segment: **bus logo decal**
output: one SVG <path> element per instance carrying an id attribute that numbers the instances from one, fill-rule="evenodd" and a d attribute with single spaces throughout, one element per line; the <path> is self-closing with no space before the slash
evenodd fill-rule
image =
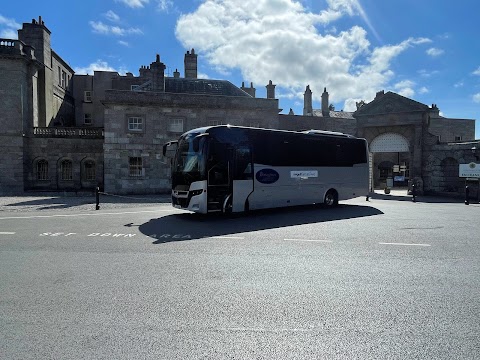
<path id="1" fill-rule="evenodd" d="M 261 183 L 266 184 L 270 184 L 274 183 L 278 180 L 280 176 L 278 172 L 272 169 L 271 169 L 265 168 L 267 169 L 262 169 L 257 172 L 256 175 L 256 179 Z"/>
<path id="2" fill-rule="evenodd" d="M 318 171 L 316 170 L 301 170 L 297 171 L 291 171 L 290 174 L 291 178 L 314 178 L 318 177 Z"/>

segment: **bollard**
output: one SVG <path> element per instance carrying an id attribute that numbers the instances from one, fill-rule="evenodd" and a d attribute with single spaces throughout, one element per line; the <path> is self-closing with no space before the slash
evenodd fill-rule
<path id="1" fill-rule="evenodd" d="M 415 202 L 416 202 L 416 189 L 415 184 L 412 184 L 412 201 Z"/>
<path id="2" fill-rule="evenodd" d="M 465 186 L 465 205 L 469 205 L 469 186 Z"/>
<path id="3" fill-rule="evenodd" d="M 97 186 L 95 191 L 96 199 L 96 210 L 99 210 L 99 187 Z"/>

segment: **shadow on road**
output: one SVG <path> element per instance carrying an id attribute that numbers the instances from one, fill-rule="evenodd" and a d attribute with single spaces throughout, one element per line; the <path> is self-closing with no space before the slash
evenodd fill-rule
<path id="1" fill-rule="evenodd" d="M 173 214 L 151 220 L 139 227 L 141 233 L 154 239 L 153 244 L 196 239 L 218 236 L 224 236 L 246 232 L 286 227 L 307 224 L 348 219 L 378 215 L 384 214 L 377 209 L 369 206 L 341 205 L 333 209 L 328 209 L 317 206 L 309 206 L 253 211 L 247 214 L 237 215 L 204 215 L 192 213 Z"/>

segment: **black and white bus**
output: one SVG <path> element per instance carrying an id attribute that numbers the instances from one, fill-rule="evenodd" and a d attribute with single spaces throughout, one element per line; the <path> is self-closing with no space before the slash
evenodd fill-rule
<path id="1" fill-rule="evenodd" d="M 322 203 L 329 207 L 337 206 L 338 201 L 368 195 L 369 168 L 368 163 L 368 146 L 366 140 L 346 134 L 314 130 L 300 132 L 222 125 L 193 129 L 181 135 L 178 141 L 171 141 L 163 146 L 163 155 L 172 159 L 171 179 L 172 185 L 172 203 L 174 207 L 200 213 L 221 212 L 239 212 L 260 209 Z"/>

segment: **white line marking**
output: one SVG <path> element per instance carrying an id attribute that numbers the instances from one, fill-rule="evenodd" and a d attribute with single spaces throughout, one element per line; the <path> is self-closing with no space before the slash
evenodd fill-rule
<path id="1" fill-rule="evenodd" d="M 227 236 L 213 236 L 210 238 L 217 239 L 244 239 L 244 237 Z"/>
<path id="2" fill-rule="evenodd" d="M 290 241 L 307 242 L 319 242 L 330 243 L 333 241 L 326 240 L 322 240 L 306 239 L 282 239 L 285 241 Z"/>
<path id="3" fill-rule="evenodd" d="M 133 214 L 140 213 L 164 212 L 170 212 L 173 210 L 168 210 L 158 209 L 160 210 L 140 211 L 123 212 L 109 213 L 98 212 L 90 213 L 67 214 L 55 215 L 39 215 L 27 216 L 5 217 L 0 217 L 0 220 L 13 219 L 27 219 L 42 218 L 63 217 L 67 217 L 88 216 L 111 215 Z M 174 213 L 178 213 L 180 212 L 176 212 Z"/>
<path id="4" fill-rule="evenodd" d="M 13 235 L 16 233 L 14 232 L 0 232 L 0 235 Z"/>
<path id="5" fill-rule="evenodd" d="M 429 247 L 432 245 L 428 244 L 424 244 L 406 243 L 389 243 L 379 242 L 379 244 L 383 245 L 387 245 L 404 246 L 414 246 Z"/>

